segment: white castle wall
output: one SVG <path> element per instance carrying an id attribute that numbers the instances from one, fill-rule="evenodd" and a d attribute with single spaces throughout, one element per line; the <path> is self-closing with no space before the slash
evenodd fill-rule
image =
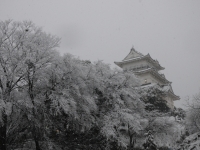
<path id="1" fill-rule="evenodd" d="M 141 82 L 141 86 L 143 84 L 152 83 L 156 83 L 161 85 L 164 84 L 163 82 L 159 80 L 151 74 L 149 73 L 142 73 L 144 74 L 136 75 L 140 78 Z M 145 81 L 146 79 L 146 83 Z"/>
<path id="2" fill-rule="evenodd" d="M 130 54 L 126 57 L 125 61 L 122 62 L 126 62 L 120 66 L 124 70 L 129 70 L 138 71 L 147 69 L 147 66 L 151 68 L 155 68 L 154 64 L 153 64 L 146 59 L 142 59 L 136 60 L 133 62 L 128 62 L 128 60 L 135 59 L 137 59 L 137 57 L 141 57 L 141 55 L 136 52 L 133 49 Z M 165 83 L 161 80 L 160 80 L 150 73 L 146 72 L 146 73 L 139 74 L 137 75 L 138 77 L 141 81 L 141 85 L 151 83 L 156 83 L 160 85 L 164 85 Z M 174 104 L 173 99 L 169 96 L 163 97 L 167 102 L 168 106 L 172 109 L 174 108 Z"/>
<path id="3" fill-rule="evenodd" d="M 167 105 L 172 109 L 174 109 L 174 103 L 171 97 L 163 97 L 163 99 L 167 101 Z"/>
<path id="4" fill-rule="evenodd" d="M 139 68 L 140 67 L 149 65 L 147 66 L 152 67 L 154 67 L 152 64 L 144 60 L 139 60 L 135 62 L 127 62 L 127 63 L 122 65 L 122 68 L 125 70 L 130 70 L 137 67 Z"/>

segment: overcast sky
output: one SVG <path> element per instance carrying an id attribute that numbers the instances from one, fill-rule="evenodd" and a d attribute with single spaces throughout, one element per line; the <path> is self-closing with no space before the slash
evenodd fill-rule
<path id="1" fill-rule="evenodd" d="M 120 61 L 129 53 L 132 46 L 138 51 L 145 55 L 149 53 L 153 59 L 157 59 L 161 65 L 166 68 L 163 72 L 168 80 L 172 82 L 172 86 L 175 93 L 181 97 L 181 101 L 175 102 L 176 107 L 181 107 L 183 102 L 188 96 L 191 97 L 200 91 L 200 0 L 113 0 L 0 0 L 0 20 L 12 19 L 16 21 L 29 20 L 33 21 L 36 25 L 42 27 L 44 31 L 56 35 L 62 39 L 59 51 L 62 53 L 70 53 L 83 59 L 94 61 L 98 60 L 102 60 L 114 67 L 114 61 Z"/>

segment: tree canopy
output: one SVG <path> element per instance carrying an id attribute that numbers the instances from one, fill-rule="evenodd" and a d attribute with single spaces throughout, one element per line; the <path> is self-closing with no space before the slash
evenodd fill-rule
<path id="1" fill-rule="evenodd" d="M 82 60 L 71 55 L 72 54 L 59 55 L 56 49 L 58 48 L 60 40 L 59 38 L 46 33 L 29 21 L 18 22 L 10 21 L 2 21 L 0 24 L 0 149 L 5 150 L 23 148 L 40 150 L 63 149 L 105 149 L 109 150 L 130 148 L 136 145 L 140 146 L 143 144 L 135 141 L 136 139 L 144 142 L 144 133 L 150 129 L 154 131 L 157 141 L 162 145 L 165 141 L 160 141 L 160 137 L 164 138 L 166 133 L 171 137 L 178 125 L 170 114 L 166 104 L 160 97 L 160 92 L 157 88 L 144 91 L 138 90 L 139 82 L 136 76 L 131 72 L 114 69 L 101 61 L 91 62 L 88 60 Z"/>

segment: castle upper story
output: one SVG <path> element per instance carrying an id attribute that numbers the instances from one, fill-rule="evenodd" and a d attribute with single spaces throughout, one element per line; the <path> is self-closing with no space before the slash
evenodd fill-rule
<path id="1" fill-rule="evenodd" d="M 163 88 L 164 92 L 165 92 L 165 96 L 164 96 L 168 103 L 171 108 L 175 107 L 173 101 L 181 99 L 180 98 L 180 97 L 174 94 L 173 90 L 172 89 L 171 82 L 167 80 L 164 74 L 160 73 L 160 71 L 166 69 L 160 65 L 158 61 L 153 59 L 150 55 L 150 54 L 145 55 L 141 54 L 143 53 L 137 52 L 133 47 L 130 52 L 123 60 L 118 62 L 114 62 L 114 63 L 125 71 L 128 70 L 133 72 L 139 78 L 141 83 L 141 87 L 148 85 L 148 86 L 152 86 L 156 84 Z"/>

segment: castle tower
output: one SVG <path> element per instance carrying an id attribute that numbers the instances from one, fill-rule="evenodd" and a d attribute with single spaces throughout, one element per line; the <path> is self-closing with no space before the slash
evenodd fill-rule
<path id="1" fill-rule="evenodd" d="M 168 106 L 172 109 L 174 108 L 174 101 L 180 99 L 180 97 L 174 94 L 174 93 L 171 86 L 171 82 L 166 79 L 164 75 L 159 73 L 160 70 L 164 70 L 165 68 L 161 66 L 157 60 L 152 59 L 150 55 L 149 54 L 145 55 L 142 54 L 138 52 L 133 48 L 132 48 L 130 52 L 123 60 L 119 62 L 115 62 L 115 64 L 122 68 L 123 70 L 127 70 L 131 71 L 140 79 L 141 83 L 141 87 L 152 86 L 156 85 L 155 84 L 159 85 L 164 92 L 163 99 L 165 99 L 167 102 Z"/>

